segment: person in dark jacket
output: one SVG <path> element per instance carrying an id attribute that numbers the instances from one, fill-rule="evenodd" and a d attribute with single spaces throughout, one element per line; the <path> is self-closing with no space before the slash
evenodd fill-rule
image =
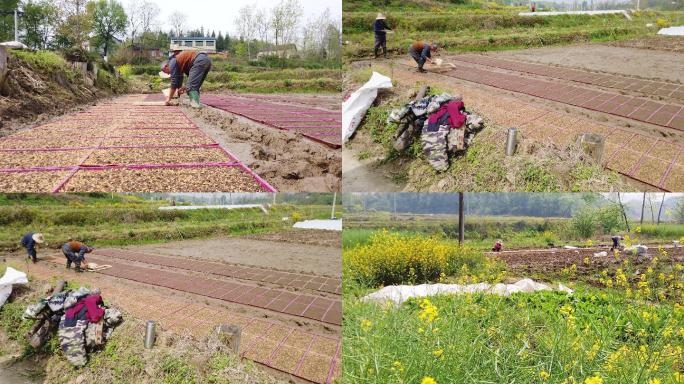
<path id="1" fill-rule="evenodd" d="M 177 92 L 179 96 L 183 93 L 187 92 L 191 102 L 191 106 L 195 108 L 200 108 L 200 89 L 212 65 L 211 61 L 206 53 L 195 51 L 175 51 L 169 60 L 161 64 L 161 71 L 166 74 L 170 75 L 171 81 L 171 89 L 166 99 L 166 105 L 171 105 L 171 100 Z M 182 87 L 184 74 L 188 76 L 187 87 Z"/>
<path id="2" fill-rule="evenodd" d="M 624 238 L 623 236 L 615 235 L 611 237 L 612 242 L 612 246 L 610 249 L 610 251 L 619 250 L 620 248 L 620 241 L 625 239 Z"/>
<path id="3" fill-rule="evenodd" d="M 43 234 L 39 233 L 27 233 L 22 237 L 21 241 L 21 245 L 27 250 L 28 256 L 32 261 L 33 263 L 37 262 L 36 244 L 44 244 L 44 238 Z"/>
<path id="4" fill-rule="evenodd" d="M 80 242 L 74 240 L 70 240 L 61 247 L 62 251 L 67 260 L 66 267 L 68 269 L 71 267 L 72 261 L 75 265 L 75 272 L 82 272 L 81 264 L 84 259 L 85 253 L 91 253 L 94 249 Z"/>
<path id="5" fill-rule="evenodd" d="M 415 60 L 418 65 L 418 71 L 422 73 L 427 72 L 422 68 L 426 61 L 432 63 L 431 52 L 436 52 L 438 48 L 434 43 L 429 43 L 420 41 L 416 41 L 410 46 L 409 51 L 410 56 Z"/>
<path id="6" fill-rule="evenodd" d="M 386 45 L 386 37 L 387 31 L 392 31 L 389 27 L 386 22 L 386 16 L 379 12 L 374 23 L 375 42 L 374 49 L 374 55 L 376 59 L 378 57 L 379 49 L 382 48 L 383 54 L 385 58 L 388 58 L 387 50 Z"/>

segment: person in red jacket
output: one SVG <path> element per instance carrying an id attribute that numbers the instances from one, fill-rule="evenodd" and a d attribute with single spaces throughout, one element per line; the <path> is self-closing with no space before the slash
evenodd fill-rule
<path id="1" fill-rule="evenodd" d="M 492 249 L 493 252 L 501 252 L 502 250 L 503 245 L 501 240 L 497 240 L 494 245 Z"/>
<path id="2" fill-rule="evenodd" d="M 169 60 L 161 64 L 161 71 L 169 75 L 171 79 L 171 89 L 166 99 L 166 105 L 171 105 L 171 100 L 177 92 L 179 96 L 187 91 L 189 97 L 191 101 L 191 106 L 195 108 L 200 108 L 200 89 L 212 65 L 211 61 L 206 53 L 195 51 L 175 51 Z M 184 74 L 188 76 L 187 87 L 182 87 Z"/>
<path id="3" fill-rule="evenodd" d="M 71 267 L 72 261 L 75 265 L 75 272 L 82 272 L 81 264 L 84 260 L 85 253 L 91 253 L 94 249 L 82 243 L 71 239 L 61 247 L 62 251 L 64 255 L 67 259 L 66 268 L 68 269 Z"/>

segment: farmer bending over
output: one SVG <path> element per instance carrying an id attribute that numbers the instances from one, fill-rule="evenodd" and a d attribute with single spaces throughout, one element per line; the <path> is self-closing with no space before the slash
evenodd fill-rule
<path id="1" fill-rule="evenodd" d="M 420 41 L 416 41 L 410 46 L 409 51 L 410 56 L 415 60 L 418 65 L 418 71 L 422 73 L 428 72 L 422 68 L 426 61 L 432 64 L 431 52 L 436 52 L 438 49 L 437 45 L 433 43 L 429 43 Z"/>
<path id="2" fill-rule="evenodd" d="M 171 89 L 166 99 L 166 105 L 171 105 L 171 100 L 177 91 L 179 96 L 186 91 L 191 101 L 191 106 L 195 108 L 200 108 L 200 89 L 211 67 L 211 61 L 206 53 L 194 51 L 174 51 L 173 57 L 161 64 L 161 71 L 171 76 Z M 183 74 L 188 76 L 187 87 L 182 87 L 183 81 Z"/>
<path id="3" fill-rule="evenodd" d="M 80 242 L 71 239 L 62 246 L 62 251 L 67 260 L 66 267 L 68 269 L 70 268 L 72 261 L 75 265 L 75 272 L 82 272 L 81 264 L 84 259 L 85 253 L 91 253 L 94 249 Z"/>
<path id="4" fill-rule="evenodd" d="M 22 237 L 21 241 L 21 245 L 27 250 L 28 256 L 32 261 L 33 263 L 37 263 L 37 253 L 35 248 L 36 244 L 44 244 L 44 238 L 43 234 L 39 233 L 27 233 Z"/>

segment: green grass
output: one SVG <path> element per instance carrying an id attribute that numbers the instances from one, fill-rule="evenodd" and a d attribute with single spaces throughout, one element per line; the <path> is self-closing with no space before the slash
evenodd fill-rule
<path id="1" fill-rule="evenodd" d="M 578 287 L 578 292 L 571 296 L 561 293 L 517 294 L 507 298 L 482 294 L 434 297 L 430 299 L 439 312 L 439 319 L 427 325 L 417 317 L 420 309 L 415 299 L 395 308 L 345 298 L 343 332 L 344 336 L 343 370 L 345 379 L 358 383 L 420 382 L 423 377 L 432 377 L 439 383 L 542 383 L 540 372 L 549 372 L 549 383 L 561 383 L 573 377 L 578 384 L 597 373 L 608 383 L 648 383 L 650 379 L 658 378 L 664 383 L 674 383 L 674 371 L 670 366 L 678 359 L 670 347 L 666 358 L 658 358 L 658 368 L 647 370 L 648 359 L 653 360 L 656 353 L 663 355 L 667 345 L 682 345 L 683 337 L 666 337 L 662 334 L 667 327 L 677 328 L 684 326 L 683 310 L 673 311 L 672 304 L 651 305 L 644 303 L 632 303 L 619 294 L 588 287 Z M 606 367 L 610 355 L 623 346 L 629 347 L 630 353 L 612 371 Z M 575 319 L 572 326 L 561 310 L 565 306 L 572 308 Z M 643 312 L 657 314 L 658 321 L 645 322 L 642 317 Z M 642 356 L 638 351 L 644 344 L 646 349 Z M 636 336 L 642 329 L 648 335 Z"/>
<path id="2" fill-rule="evenodd" d="M 28 195 L 25 200 L 18 196 L 0 195 L 0 248 L 7 250 L 19 250 L 19 239 L 27 232 L 43 232 L 49 248 L 57 248 L 69 238 L 75 238 L 95 246 L 126 245 L 163 242 L 167 241 L 269 232 L 290 228 L 291 222 L 283 222 L 282 217 L 298 213 L 303 219 L 328 217 L 330 207 L 317 205 L 301 206 L 282 204 L 272 207 L 267 215 L 258 209 L 231 210 L 213 209 L 165 211 L 157 209 L 161 205 L 169 205 L 167 201 L 147 201 L 134 196 L 113 195 L 113 200 L 106 194 L 93 197 L 86 195 Z"/>
<path id="3" fill-rule="evenodd" d="M 417 39 L 436 42 L 448 52 L 464 52 L 502 50 L 565 44 L 619 40 L 654 35 L 658 28 L 647 28 L 646 24 L 656 22 L 659 18 L 676 25 L 684 20 L 684 12 L 663 12 L 649 11 L 634 15 L 633 20 L 628 20 L 621 15 L 588 16 L 584 15 L 568 15 L 549 17 L 522 17 L 517 15 L 525 7 L 500 7 L 494 8 L 451 5 L 442 6 L 438 11 L 397 7 L 388 12 L 388 23 L 397 33 L 388 36 L 388 49 L 397 54 L 405 54 L 410 44 Z M 373 48 L 373 36 L 371 27 L 376 14 L 360 6 L 360 10 L 346 10 L 343 15 L 344 39 L 349 42 L 344 48 L 345 58 L 350 59 L 370 56 Z"/>
<path id="4" fill-rule="evenodd" d="M 10 50 L 10 55 L 14 56 L 35 67 L 42 70 L 62 70 L 66 69 L 66 60 L 60 55 L 51 51 L 32 51 Z"/>
<path id="5" fill-rule="evenodd" d="M 506 249 L 539 248 L 546 248 L 550 241 L 557 246 L 566 245 L 584 245 L 587 239 L 577 234 L 571 223 L 571 219 L 557 218 L 474 216 L 467 216 L 465 226 L 465 244 L 476 249 L 489 250 L 497 239 L 501 239 Z M 372 234 L 383 229 L 389 229 L 408 235 L 418 234 L 437 235 L 452 239 L 458 239 L 458 219 L 457 215 L 445 216 L 400 215 L 398 220 L 393 218 L 389 212 L 380 212 L 367 215 L 347 213 L 345 217 L 345 227 L 342 239 L 343 249 L 349 249 L 362 244 L 367 244 Z M 638 236 L 641 241 L 667 243 L 684 237 L 684 224 L 663 223 L 658 226 L 647 224 L 641 225 L 641 232 Z M 591 237 L 594 244 L 610 244 L 610 237 L 613 233 L 598 233 Z M 629 224 L 632 230 L 639 224 L 634 222 Z M 623 228 L 612 232 L 626 232 Z"/>
<path id="6" fill-rule="evenodd" d="M 646 280 L 651 293 L 635 289 L 645 266 L 621 266 L 626 274 L 625 283 L 618 284 L 617 270 L 588 270 L 578 277 L 543 274 L 543 280 L 562 282 L 575 290 L 572 295 L 561 292 L 516 293 L 508 297 L 486 294 L 440 295 L 426 299 L 411 299 L 399 305 L 361 301 L 361 297 L 377 289 L 352 279 L 353 273 L 344 273 L 343 374 L 345 382 L 366 383 L 521 383 L 531 384 L 555 383 L 627 383 L 644 384 L 680 382 L 682 347 L 684 343 L 684 308 L 680 289 L 674 287 L 681 280 L 682 266 L 650 263 Z M 471 263 L 468 272 L 452 274 L 443 279 L 449 282 L 498 282 L 507 277 L 517 279 L 522 276 L 501 274 L 499 263 Z M 660 282 L 659 272 L 665 276 L 673 274 L 669 283 Z M 348 265 L 345 260 L 353 249 L 344 248 L 343 265 Z M 350 238 L 362 242 L 361 232 Z M 606 288 L 606 277 L 616 288 Z M 661 291 L 666 293 L 657 297 L 652 293 Z M 599 376 L 603 381 L 590 381 Z"/>

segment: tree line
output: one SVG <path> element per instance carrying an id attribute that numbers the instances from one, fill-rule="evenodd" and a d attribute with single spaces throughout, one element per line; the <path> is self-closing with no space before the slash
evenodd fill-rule
<path id="1" fill-rule="evenodd" d="M 205 31 L 204 27 L 189 28 L 187 15 L 177 11 L 170 14 L 166 23 L 171 27 L 166 31 L 162 30 L 159 16 L 161 9 L 155 2 L 148 0 L 130 0 L 126 6 L 116 0 L 0 0 L 0 41 L 14 40 L 14 24 L 12 10 L 20 10 L 19 25 L 22 42 L 33 49 L 57 49 L 94 47 L 107 57 L 113 47 L 122 41 L 152 49 L 167 49 L 171 39 L 181 37 L 215 37 L 217 51 L 234 53 L 253 59 L 259 51 L 276 50 L 280 47 L 295 44 L 300 48 L 300 53 L 306 56 L 339 59 L 341 51 L 341 27 L 339 21 L 333 20 L 328 10 L 302 24 L 303 9 L 299 0 L 284 0 L 269 9 L 251 4 L 240 9 L 233 21 L 237 31 L 236 39 L 221 31 Z"/>

